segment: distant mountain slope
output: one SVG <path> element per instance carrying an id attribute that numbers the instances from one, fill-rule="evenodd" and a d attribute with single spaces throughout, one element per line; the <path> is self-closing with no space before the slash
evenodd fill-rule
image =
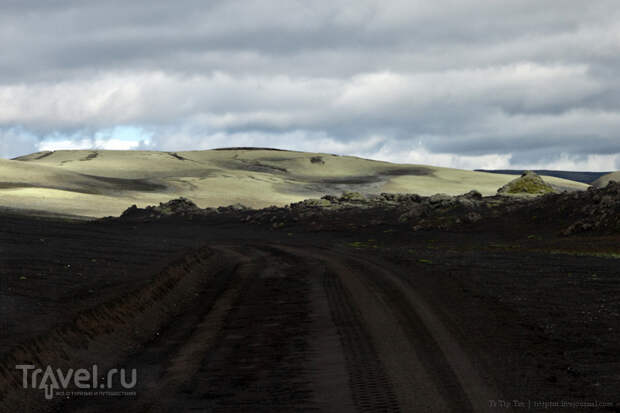
<path id="1" fill-rule="evenodd" d="M 571 171 L 549 170 L 532 170 L 539 175 L 550 176 L 588 184 L 590 184 L 602 176 L 610 172 L 589 172 Z M 513 175 L 520 175 L 526 170 L 495 170 L 477 169 L 474 171 Z"/>
<path id="2" fill-rule="evenodd" d="M 256 208 L 274 205 L 283 205 L 309 198 L 351 191 L 366 193 L 395 192 L 431 195 L 436 193 L 461 194 L 475 189 L 486 195 L 496 194 L 497 189 L 513 179 L 512 175 L 495 174 L 421 165 L 394 164 L 348 156 L 255 148 L 225 148 L 217 150 L 175 152 L 135 151 L 75 150 L 36 153 L 11 160 L 0 160 L 0 207 L 36 210 L 96 217 L 119 214 L 132 204 L 143 206 L 164 202 L 181 196 L 191 199 L 200 207 L 214 207 L 239 203 Z M 559 189 L 582 190 L 588 186 L 574 181 L 544 176 L 545 181 Z"/>
<path id="3" fill-rule="evenodd" d="M 609 181 L 614 180 L 612 181 L 620 182 L 620 171 L 616 171 L 602 176 L 592 183 L 593 186 L 598 187 L 603 187 L 607 185 Z"/>

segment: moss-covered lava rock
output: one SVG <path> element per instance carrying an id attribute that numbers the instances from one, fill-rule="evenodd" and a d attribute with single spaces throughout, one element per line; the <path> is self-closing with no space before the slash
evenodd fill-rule
<path id="1" fill-rule="evenodd" d="M 555 192 L 552 186 L 548 184 L 537 174 L 531 171 L 526 171 L 518 178 L 501 187 L 498 191 L 499 194 L 521 194 L 540 195 Z"/>

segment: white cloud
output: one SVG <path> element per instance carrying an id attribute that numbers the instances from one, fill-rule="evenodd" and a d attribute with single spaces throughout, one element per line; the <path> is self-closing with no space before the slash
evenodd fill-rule
<path id="1" fill-rule="evenodd" d="M 37 146 L 39 151 L 51 151 L 64 149 L 67 150 L 92 149 L 117 150 L 127 150 L 136 149 L 140 146 L 140 141 L 132 141 L 117 139 L 92 139 L 84 138 L 80 140 L 71 140 L 67 139 L 55 140 L 48 140 L 40 142 Z"/>
<path id="2" fill-rule="evenodd" d="M 553 107 L 568 108 L 601 91 L 601 86 L 590 77 L 585 66 L 542 66 L 531 62 L 507 66 L 434 72 L 408 73 L 380 72 L 359 74 L 347 79 L 327 78 L 295 78 L 287 76 L 239 76 L 218 72 L 212 74 L 186 77 L 158 72 L 107 74 L 99 77 L 52 83 L 0 87 L 0 123 L 17 123 L 33 128 L 45 127 L 66 128 L 92 126 L 104 127 L 127 123 L 160 124 L 191 123 L 214 129 L 249 127 L 261 128 L 320 129 L 334 123 L 354 122 L 359 115 L 374 120 L 374 127 L 401 127 L 412 118 L 430 117 L 428 111 L 442 111 L 447 122 L 454 114 L 471 113 L 471 107 L 506 110 L 533 110 Z"/>
<path id="3" fill-rule="evenodd" d="M 510 154 L 491 154 L 476 156 L 470 156 L 446 153 L 432 153 L 422 150 L 409 152 L 405 158 L 407 163 L 426 164 L 447 167 L 462 169 L 503 169 L 510 168 Z"/>
<path id="4" fill-rule="evenodd" d="M 327 135 L 323 132 L 314 132 L 301 130 L 279 133 L 251 132 L 243 132 L 233 133 L 219 132 L 211 134 L 198 134 L 194 131 L 188 130 L 176 130 L 153 136 L 147 144 L 142 147 L 172 151 L 196 149 L 210 149 L 226 147 L 236 147 L 265 146 L 265 142 L 268 142 L 268 147 L 301 151 L 330 153 L 344 155 L 364 156 L 368 157 L 378 147 L 385 142 L 385 138 L 378 136 L 371 136 L 354 140 L 350 142 L 343 142 Z"/>
<path id="5" fill-rule="evenodd" d="M 615 0 L 564 0 L 561 7 L 549 0 L 444 0 L 437 2 L 418 0 L 337 0 L 308 2 L 297 0 L 237 0 L 204 3 L 193 0 L 134 2 L 88 2 L 36 0 L 0 6 L 0 47 L 2 51 L 0 90 L 0 156 L 11 156 L 38 148 L 85 147 L 198 149 L 221 146 L 267 146 L 352 154 L 392 160 L 477 168 L 541 165 L 577 168 L 611 164 L 620 150 L 620 80 L 620 13 Z M 140 130 L 126 136 L 110 130 L 128 125 Z"/>
<path id="6" fill-rule="evenodd" d="M 529 163 L 513 166 L 519 169 L 540 169 L 563 170 L 590 171 L 599 171 L 601 172 L 617 170 L 620 163 L 620 153 L 601 155 L 594 155 L 580 156 L 562 153 L 556 159 L 552 159 L 545 162 Z"/>

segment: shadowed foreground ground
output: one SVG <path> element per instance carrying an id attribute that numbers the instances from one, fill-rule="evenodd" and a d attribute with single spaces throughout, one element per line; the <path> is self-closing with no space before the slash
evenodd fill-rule
<path id="1" fill-rule="evenodd" d="M 193 220 L 173 218 L 150 222 L 78 222 L 3 214 L 0 224 L 1 267 L 0 411 L 100 412 L 221 411 L 370 411 L 507 411 L 503 403 L 517 400 L 544 411 L 584 411 L 588 408 L 559 408 L 553 402 L 603 402 L 595 411 L 612 411 L 618 400 L 620 293 L 618 234 L 559 237 L 552 222 L 523 223 L 517 214 L 457 230 L 412 231 L 410 225 L 373 224 L 359 211 L 346 231 L 323 223 L 292 223 L 276 229 L 269 223 L 249 225 L 223 214 Z M 70 396 L 44 400 L 43 390 L 24 390 L 15 365 L 23 363 L 75 369 L 97 364 L 102 371 L 113 367 L 138 369 L 137 394 L 123 397 Z"/>

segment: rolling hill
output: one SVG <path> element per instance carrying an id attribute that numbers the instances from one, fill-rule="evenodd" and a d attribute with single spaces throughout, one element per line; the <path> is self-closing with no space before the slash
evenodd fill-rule
<path id="1" fill-rule="evenodd" d="M 608 181 L 613 181 L 620 182 L 620 171 L 616 171 L 602 176 L 592 183 L 593 186 L 598 187 L 604 187 L 610 182 Z"/>
<path id="2" fill-rule="evenodd" d="M 273 205 L 281 205 L 327 194 L 339 194 L 344 191 L 358 191 L 364 193 L 396 192 L 429 195 L 437 193 L 458 194 L 475 189 L 486 195 L 495 194 L 498 188 L 512 180 L 515 176 L 420 165 L 397 164 L 339 155 L 287 151 L 262 148 L 228 148 L 214 150 L 179 152 L 85 150 L 65 150 L 35 153 L 10 160 L 0 160 L 0 206 L 4 207 L 94 217 L 119 214 L 130 205 L 146 206 L 182 196 L 191 199 L 201 207 L 213 207 L 238 203 L 257 208 Z M 546 181 L 559 190 L 581 190 L 588 188 L 585 184 L 553 177 L 545 177 Z"/>

